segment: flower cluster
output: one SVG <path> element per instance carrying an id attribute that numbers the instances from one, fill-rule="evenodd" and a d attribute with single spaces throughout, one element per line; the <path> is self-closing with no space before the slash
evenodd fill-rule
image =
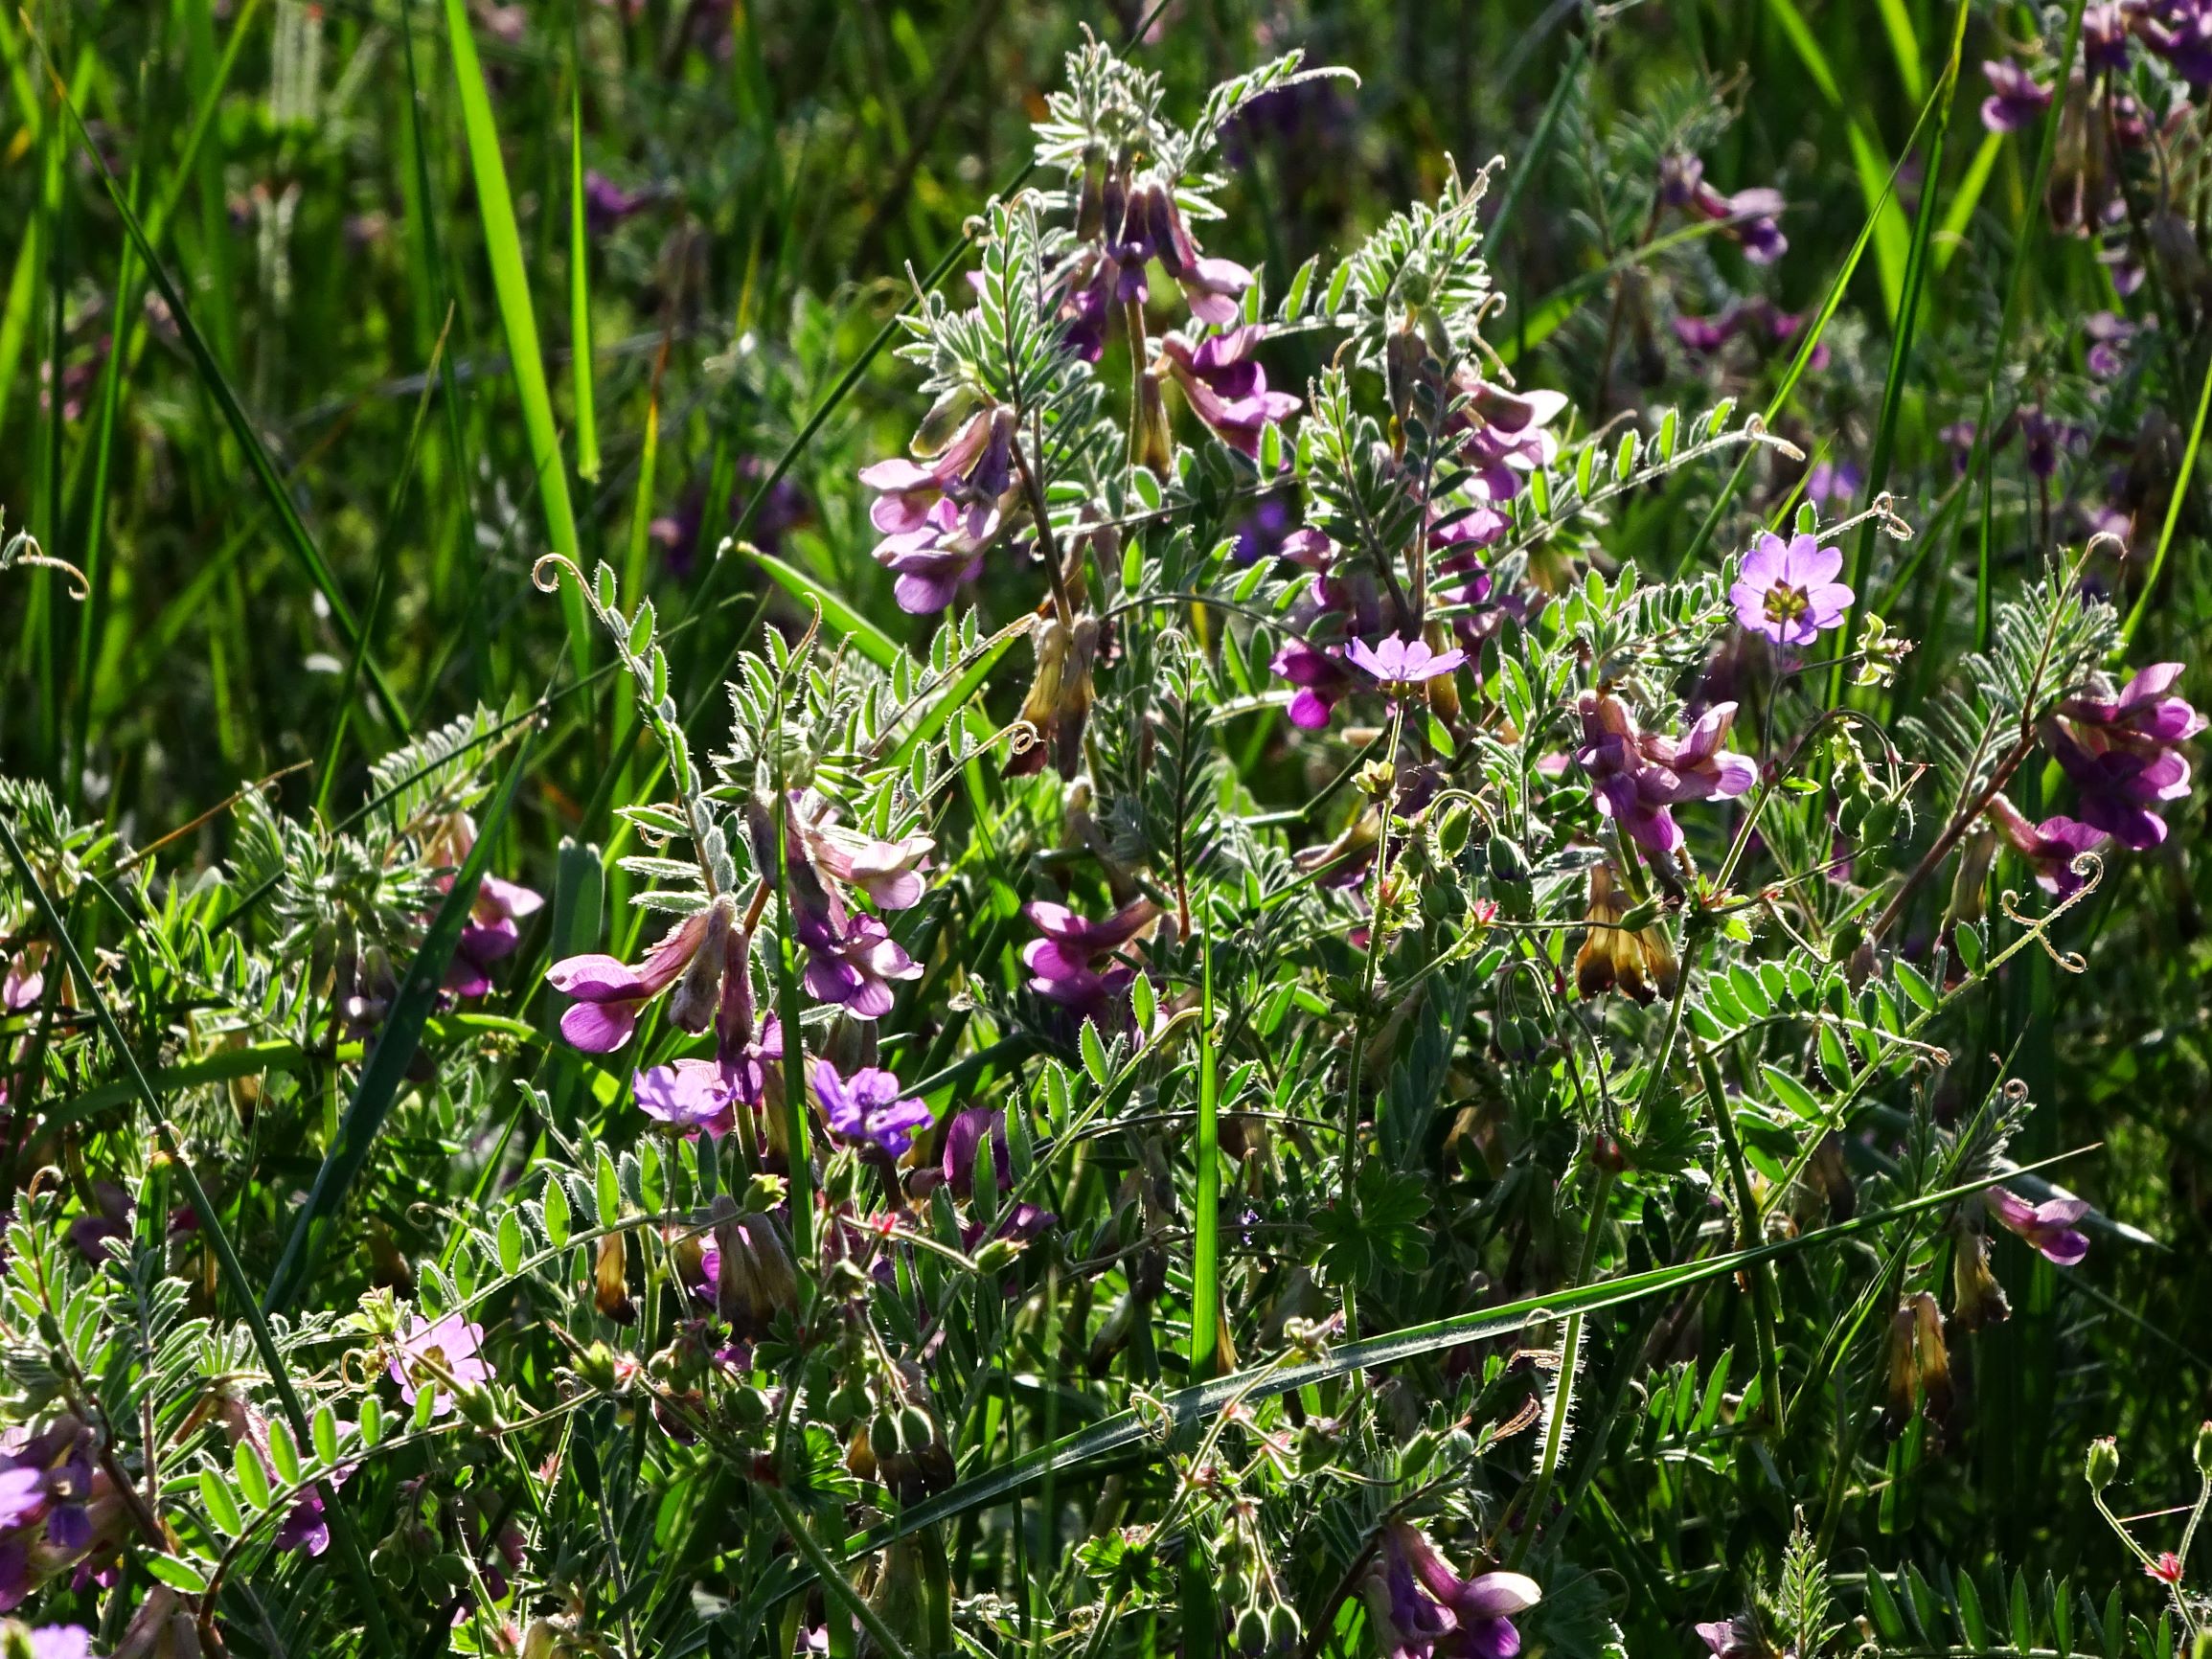
<path id="1" fill-rule="evenodd" d="M 1512 1619 L 1539 1603 L 1542 1594 L 1535 1581 L 1519 1573 L 1494 1571 L 1464 1579 L 1453 1573 L 1423 1532 L 1402 1520 L 1387 1523 L 1377 1560 L 1362 1581 L 1362 1591 L 1380 1638 L 1380 1649 L 1392 1659 L 1511 1659 L 1521 1650 L 1521 1637 Z"/>
<path id="2" fill-rule="evenodd" d="M 996 406 L 974 414 L 952 441 L 920 462 L 900 456 L 862 468 L 860 482 L 878 492 L 869 516 L 881 536 L 872 556 L 895 575 L 894 594 L 902 610 L 919 614 L 935 613 L 950 604 L 957 587 L 980 576 L 986 553 L 1024 511 L 1014 475 L 1015 416 L 1011 409 Z"/>
<path id="3" fill-rule="evenodd" d="M 1656 854 L 1678 854 L 1685 839 L 1670 809 L 1678 805 L 1741 796 L 1756 781 L 1757 769 L 1751 760 L 1721 748 L 1735 716 L 1735 703 L 1719 703 L 1706 710 L 1679 739 L 1643 732 L 1627 705 L 1610 691 L 1595 689 L 1581 693 L 1577 708 L 1584 738 L 1573 758 L 1591 782 L 1599 810 L 1637 843 Z"/>
<path id="4" fill-rule="evenodd" d="M 2074 696 L 2063 702 L 2044 733 L 2052 752 L 2078 793 L 2080 821 L 2133 850 L 2144 851 L 2163 843 L 2168 829 L 2159 809 L 2187 796 L 2192 768 L 2178 746 L 2203 730 L 2206 719 L 2171 690 L 2183 670 L 2178 662 L 2154 664 L 2135 673 L 2120 691 Z"/>

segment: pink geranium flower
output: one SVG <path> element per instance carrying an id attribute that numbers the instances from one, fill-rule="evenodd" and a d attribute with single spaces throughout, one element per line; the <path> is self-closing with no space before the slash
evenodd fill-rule
<path id="1" fill-rule="evenodd" d="M 1746 557 L 1730 595 L 1742 625 L 1781 645 L 1801 646 L 1813 643 L 1819 633 L 1839 625 L 1854 598 L 1852 588 L 1836 580 L 1841 567 L 1841 551 L 1820 545 L 1813 534 L 1797 534 L 1788 542 L 1766 532 Z"/>
<path id="2" fill-rule="evenodd" d="M 412 1407 L 418 1398 L 418 1384 L 476 1386 L 488 1381 L 494 1373 L 480 1352 L 484 1329 L 456 1312 L 434 1322 L 415 1316 L 401 1344 L 401 1354 L 391 1362 L 390 1371 L 404 1401 Z M 454 1407 L 454 1398 L 447 1388 L 439 1385 L 433 1406 L 433 1416 L 446 1416 Z"/>
<path id="3" fill-rule="evenodd" d="M 1357 666 L 1387 687 L 1403 690 L 1452 673 L 1467 660 L 1465 651 L 1456 648 L 1438 652 L 1418 637 L 1402 638 L 1386 635 L 1379 647 L 1370 648 L 1363 641 L 1354 640 L 1348 649 L 1348 657 Z"/>

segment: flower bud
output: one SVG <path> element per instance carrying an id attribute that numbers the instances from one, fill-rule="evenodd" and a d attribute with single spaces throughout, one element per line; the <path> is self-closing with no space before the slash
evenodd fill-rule
<path id="1" fill-rule="evenodd" d="M 2091 1441 L 2087 1448 L 2085 1463 L 2085 1477 L 2093 1491 L 2103 1491 L 2117 1475 L 2120 1462 L 2116 1440 L 2110 1436 Z"/>
<path id="2" fill-rule="evenodd" d="M 729 938 L 737 905 L 733 895 L 718 895 L 708 912 L 703 939 L 684 972 L 669 1004 L 669 1018 L 677 1028 L 694 1034 L 705 1032 L 716 1017 Z"/>
<path id="3" fill-rule="evenodd" d="M 2194 1442 L 2193 1452 L 2195 1466 L 2201 1476 L 2212 1477 L 2212 1420 L 2201 1423 Z"/>
<path id="4" fill-rule="evenodd" d="M 612 1351 L 603 1342 L 595 1342 L 576 1357 L 574 1364 L 578 1376 L 594 1390 L 601 1393 L 613 1393 L 616 1387 L 616 1359 Z"/>
<path id="5" fill-rule="evenodd" d="M 869 1423 L 867 1432 L 870 1448 L 879 1466 L 897 1458 L 901 1447 L 897 1418 L 887 1410 L 876 1415 Z"/>

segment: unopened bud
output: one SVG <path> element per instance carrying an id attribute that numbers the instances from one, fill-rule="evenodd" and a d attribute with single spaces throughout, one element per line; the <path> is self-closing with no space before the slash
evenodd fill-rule
<path id="1" fill-rule="evenodd" d="M 1257 1659 L 1266 1650 L 1268 1636 L 1267 1620 L 1257 1606 L 1246 1606 L 1238 1619 L 1234 1640 L 1235 1650 L 1245 1659 Z"/>
<path id="2" fill-rule="evenodd" d="M 614 1352 L 603 1342 L 595 1342 L 576 1357 L 575 1366 L 578 1375 L 589 1386 L 600 1393 L 612 1393 L 616 1385 L 616 1365 Z"/>
<path id="3" fill-rule="evenodd" d="M 2117 1475 L 2119 1468 L 2119 1455 L 2115 1438 L 2104 1437 L 2091 1442 L 2087 1447 L 2084 1474 L 2093 1491 L 2102 1491 Z"/>
<path id="4" fill-rule="evenodd" d="M 997 1238 L 987 1241 L 977 1250 L 973 1258 L 979 1272 L 986 1274 L 1002 1273 L 1018 1259 L 1024 1248 L 1023 1241 L 1010 1238 Z"/>
<path id="5" fill-rule="evenodd" d="M 2212 1420 L 2201 1423 L 2195 1439 L 2193 1450 L 2195 1466 L 2201 1476 L 2212 1477 Z"/>

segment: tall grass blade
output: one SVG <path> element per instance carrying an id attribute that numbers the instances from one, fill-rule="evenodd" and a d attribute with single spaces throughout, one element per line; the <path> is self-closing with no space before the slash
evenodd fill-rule
<path id="1" fill-rule="evenodd" d="M 564 460 L 554 417 L 524 255 L 488 86 L 474 42 L 473 28 L 465 0 L 445 0 L 449 48 L 496 302 L 506 337 L 551 549 L 583 570 Z M 590 632 L 583 600 L 571 584 L 562 584 L 560 599 L 574 671 L 581 675 L 590 668 Z"/>
<path id="2" fill-rule="evenodd" d="M 1915 216 L 1902 305 L 1897 318 L 1874 445 L 1868 459 L 1867 500 L 1880 496 L 1887 485 L 1922 308 L 1922 298 L 1930 259 L 1944 158 L 1962 59 L 1964 35 L 1969 14 L 1966 0 L 1961 0 L 1955 13 L 1950 49 L 1936 95 L 1937 124 L 1929 143 L 1923 195 Z M 1866 609 L 1866 596 L 1878 529 L 1871 520 L 1861 531 L 1851 570 L 1852 602 L 1830 678 L 1829 700 L 1832 706 L 1841 702 L 1847 663 Z"/>
<path id="3" fill-rule="evenodd" d="M 581 29 L 575 17 L 571 19 L 577 44 L 571 86 L 570 223 L 571 375 L 577 430 L 579 477 L 597 484 L 602 468 L 596 414 L 585 169 L 582 148 L 582 83 L 584 70 L 581 48 Z"/>
<path id="4" fill-rule="evenodd" d="M 2172 485 L 2172 492 L 2156 547 L 2141 591 L 2125 623 L 2120 643 L 2122 650 L 2132 646 L 2138 628 L 2158 589 L 2163 569 L 2195 472 L 2196 462 L 2203 441 L 2208 413 L 2212 413 L 2212 360 L 2208 360 L 2201 387 L 2190 434 Z"/>
<path id="5" fill-rule="evenodd" d="M 1976 647 L 1988 647 L 1994 617 L 1994 447 L 1992 434 L 1999 380 L 2005 373 L 2006 353 L 2017 322 L 2019 303 L 2043 217 L 2042 205 L 2054 164 L 2066 100 L 2058 97 L 2042 116 L 2037 167 L 2019 225 L 1991 357 L 1992 369 L 1985 385 L 1970 467 L 1977 462 L 1981 505 L 1976 583 Z M 2059 62 L 2072 64 L 2078 52 L 2087 0 L 2071 0 Z"/>

